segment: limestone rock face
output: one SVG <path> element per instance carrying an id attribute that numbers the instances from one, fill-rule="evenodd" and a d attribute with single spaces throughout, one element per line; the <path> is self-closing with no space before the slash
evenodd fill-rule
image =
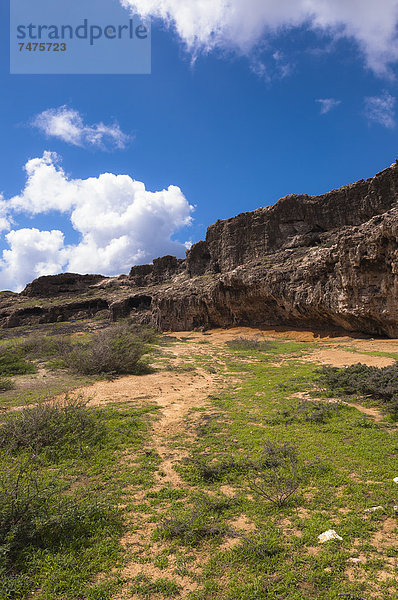
<path id="1" fill-rule="evenodd" d="M 208 228 L 206 240 L 193 245 L 185 260 L 169 256 L 153 260 L 153 264 L 133 267 L 129 276 L 102 280 L 101 276 L 79 276 L 70 274 L 40 278 L 28 286 L 21 295 L 0 294 L 0 323 L 2 327 L 14 326 L 30 318 L 44 322 L 73 317 L 75 305 L 79 316 L 106 312 L 111 319 L 130 316 L 138 322 L 154 325 L 164 330 L 184 330 L 242 325 L 263 326 L 284 325 L 321 329 L 336 328 L 398 338 L 398 162 L 371 179 L 353 184 L 317 197 L 289 195 L 274 205 L 218 222 Z M 44 299 L 59 296 L 54 307 Z M 74 295 L 74 302 L 69 298 L 72 291 Z M 39 299 L 32 306 L 33 298 Z"/>
<path id="2" fill-rule="evenodd" d="M 41 297 L 46 298 L 65 294 L 85 291 L 91 286 L 96 284 L 106 278 L 101 275 L 82 275 L 71 273 L 64 273 L 59 275 L 39 277 L 25 287 L 21 294 L 30 297 Z"/>

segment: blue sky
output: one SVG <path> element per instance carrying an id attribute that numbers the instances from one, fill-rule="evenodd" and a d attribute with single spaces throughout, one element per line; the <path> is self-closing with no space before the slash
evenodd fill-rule
<path id="1" fill-rule="evenodd" d="M 278 22 L 265 25 L 237 43 L 231 32 L 231 24 L 218 15 L 216 40 L 201 30 L 192 37 L 189 19 L 199 15 L 179 15 L 178 1 L 156 2 L 139 0 L 136 4 L 155 16 L 152 33 L 152 75 L 39 75 L 9 75 L 9 20 L 7 3 L 1 3 L 0 186 L 3 228 L 1 236 L 0 288 L 17 290 L 34 277 L 66 270 L 95 271 L 110 275 L 125 271 L 136 262 L 149 262 L 159 254 L 173 252 L 183 256 L 186 243 L 203 239 L 207 226 L 219 219 L 271 204 L 288 193 L 318 194 L 362 178 L 368 178 L 397 159 L 395 109 L 397 56 L 391 37 L 375 45 L 371 29 L 372 14 L 367 2 L 361 30 L 355 29 L 350 14 L 333 30 L 335 16 L 326 14 L 330 22 L 310 24 L 294 13 L 295 27 L 287 26 L 290 2 L 285 2 L 286 14 L 278 15 Z M 61 135 L 54 128 L 55 118 L 73 129 Z M 28 160 L 32 179 L 31 189 L 26 189 Z M 386 0 L 386 8 L 396 11 L 398 3 Z M 259 5 L 253 1 L 253 19 Z M 385 24 L 384 38 L 391 35 Z M 101 204 L 107 195 L 107 209 Z M 211 13 L 205 22 L 212 25 Z"/>

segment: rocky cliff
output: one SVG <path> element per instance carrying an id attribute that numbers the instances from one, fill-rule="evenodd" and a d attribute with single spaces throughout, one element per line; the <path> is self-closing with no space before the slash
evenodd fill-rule
<path id="1" fill-rule="evenodd" d="M 36 279 L 19 295 L 4 293 L 0 299 L 0 327 L 10 327 L 33 322 L 49 322 L 104 315 L 114 320 L 121 317 L 132 316 L 139 322 L 155 325 L 165 330 L 182 330 L 239 325 L 267 326 L 286 325 L 316 328 L 339 328 L 371 334 L 398 337 L 398 167 L 397 163 L 370 179 L 358 182 L 320 196 L 289 195 L 273 205 L 217 222 L 208 229 L 206 240 L 193 245 L 184 261 L 170 256 L 157 259 L 150 265 L 134 266 L 128 276 L 113 278 L 67 274 Z"/>

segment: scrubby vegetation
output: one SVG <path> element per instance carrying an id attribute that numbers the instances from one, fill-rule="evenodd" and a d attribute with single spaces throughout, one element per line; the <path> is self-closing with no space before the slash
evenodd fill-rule
<path id="1" fill-rule="evenodd" d="M 17 600 L 30 597 L 37 589 L 42 600 L 86 598 L 90 600 L 109 598 L 117 583 L 117 576 L 107 576 L 102 582 L 94 583 L 93 576 L 102 569 L 109 572 L 120 563 L 123 556 L 119 542 L 123 527 L 118 504 L 124 493 L 124 489 L 137 479 L 137 473 L 130 470 L 126 473 L 120 464 L 120 455 L 127 448 L 136 453 L 138 480 L 150 479 L 154 462 L 148 460 L 140 451 L 145 424 L 144 415 L 153 409 L 149 407 L 137 410 L 121 407 L 114 409 L 92 409 L 80 398 L 66 397 L 63 401 L 42 404 L 6 415 L 0 425 L 0 600 Z"/>
<path id="2" fill-rule="evenodd" d="M 0 472 L 0 576 L 0 598 L 17 598 L 21 592 L 27 588 L 26 568 L 33 557 L 42 551 L 47 553 L 72 552 L 76 555 L 84 547 L 88 547 L 97 534 L 103 534 L 105 527 L 120 532 L 120 521 L 113 507 L 109 504 L 89 497 L 69 498 L 62 496 L 60 484 L 51 477 L 43 477 L 40 473 L 40 463 L 32 454 L 8 463 L 8 467 Z"/>
<path id="3" fill-rule="evenodd" d="M 8 391 L 14 388 L 14 383 L 12 380 L 12 379 L 5 377 L 0 377 L 0 392 L 3 392 Z"/>
<path id="4" fill-rule="evenodd" d="M 88 375 L 99 374 L 117 375 L 142 373 L 148 371 L 148 367 L 143 361 L 143 357 L 150 351 L 150 345 L 157 339 L 154 331 L 142 328 L 129 326 L 128 324 L 118 324 L 97 334 L 87 341 L 77 342 L 71 351 L 66 354 L 64 359 L 67 366 L 76 372 Z"/>
<path id="5" fill-rule="evenodd" d="M 23 356 L 23 349 L 17 346 L 13 346 L 9 347 L 0 348 L 0 376 L 7 376 L 28 374 L 36 371 L 34 364 L 25 360 Z"/>
<path id="6" fill-rule="evenodd" d="M 226 346 L 234 350 L 247 351 L 252 351 L 265 352 L 270 350 L 274 347 L 273 343 L 268 341 L 250 338 L 239 337 L 232 340 L 226 341 Z"/>
<path id="7" fill-rule="evenodd" d="M 386 412 L 395 417 L 398 417 L 398 362 L 394 365 L 380 368 L 358 363 L 358 364 L 343 368 L 338 368 L 327 366 L 323 367 L 317 371 L 319 382 L 334 393 L 341 396 L 364 396 L 381 402 L 384 407 Z"/>
<path id="8" fill-rule="evenodd" d="M 80 397 L 66 396 L 63 400 L 42 402 L 35 406 L 26 408 L 20 411 L 8 414 L 0 429 L 0 447 L 13 452 L 23 449 L 30 449 L 36 454 L 45 449 L 50 449 L 54 452 L 59 452 L 67 448 L 70 453 L 83 448 L 87 443 L 92 443 L 104 434 L 101 419 L 101 413 L 97 410 L 91 410 L 87 407 L 88 401 Z"/>
<path id="9" fill-rule="evenodd" d="M 323 424 L 328 422 L 339 415 L 343 407 L 342 403 L 334 401 L 335 402 L 323 402 L 319 400 L 314 401 L 308 400 L 302 400 L 290 407 L 286 407 L 278 411 L 267 419 L 268 424 L 279 424 L 283 423 L 287 425 L 296 423 L 305 422 Z"/>
<path id="10" fill-rule="evenodd" d="M 250 489 L 259 497 L 273 503 L 279 507 L 283 507 L 287 502 L 298 490 L 303 480 L 303 476 L 300 470 L 298 451 L 297 447 L 289 443 L 285 443 L 266 442 L 259 459 L 252 467 L 249 472 L 248 481 Z"/>
<path id="11" fill-rule="evenodd" d="M 115 377 L 121 375 L 146 373 L 149 369 L 149 359 L 155 344 L 161 342 L 157 332 L 149 328 L 136 326 L 127 321 L 101 328 L 93 332 L 81 332 L 77 335 L 63 334 L 50 335 L 37 332 L 24 337 L 3 341 L 0 345 L 0 392 L 8 404 L 22 404 L 26 401 L 23 393 L 24 389 L 28 390 L 30 401 L 39 401 L 44 394 L 51 392 L 55 395 L 74 388 L 78 382 L 83 384 L 101 377 Z M 22 381 L 20 375 L 34 375 Z M 10 392 L 16 388 L 15 394 Z"/>
<path id="12" fill-rule="evenodd" d="M 367 397 L 361 373 L 350 385 L 340 379 L 349 369 L 319 369 L 308 358 L 315 345 L 289 341 L 274 341 L 263 349 L 202 344 L 199 333 L 178 346 L 174 356 L 177 367 L 189 365 L 190 376 L 179 367 L 172 374 L 159 357 L 159 388 L 145 390 L 145 379 L 126 388 L 125 402 L 96 408 L 73 394 L 58 402 L 45 401 L 0 417 L 0 600 L 109 600 L 134 597 L 151 600 L 183 596 L 190 600 L 332 600 L 339 597 L 389 600 L 394 597 L 397 582 L 392 562 L 396 557 L 394 524 L 397 486 L 394 482 L 397 450 L 392 423 L 374 421 L 345 402 L 309 399 L 322 380 L 326 395 Z M 62 361 L 62 368 L 74 369 L 67 357 L 75 353 L 76 361 L 95 365 L 93 376 L 114 375 L 124 367 L 116 356 L 132 357 L 131 368 L 139 372 L 156 340 L 155 333 L 123 323 L 101 330 L 59 340 L 35 338 L 4 343 L 4 347 L 23 347 L 20 356 L 41 368 L 50 361 Z M 371 384 L 384 397 L 372 395 L 372 401 L 386 405 L 396 397 L 393 389 L 386 397 L 387 379 Z M 343 538 L 321 544 L 317 536 L 332 528 Z M 106 351 L 94 352 L 95 343 L 106 338 Z M 152 433 L 147 421 L 160 418 Z M 214 394 L 208 398 L 210 371 Z M 141 350 L 135 354 L 133 338 Z"/>

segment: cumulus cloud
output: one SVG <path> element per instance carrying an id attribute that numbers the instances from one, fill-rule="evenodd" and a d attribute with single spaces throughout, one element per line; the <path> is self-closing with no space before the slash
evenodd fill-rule
<path id="1" fill-rule="evenodd" d="M 0 192 L 0 233 L 4 231 L 8 231 L 9 230 L 11 226 L 11 222 L 7 215 L 7 204 L 5 200 L 3 195 Z"/>
<path id="2" fill-rule="evenodd" d="M 42 157 L 30 160 L 25 166 L 27 178 L 25 188 L 19 195 L 4 201 L 8 214 L 16 218 L 19 213 L 32 216 L 56 211 L 68 216 L 73 227 L 80 235 L 80 241 L 74 245 L 67 245 L 61 231 L 40 231 L 33 229 L 12 230 L 5 236 L 10 249 L 4 250 L 1 262 L 0 284 L 2 288 L 18 289 L 38 275 L 51 274 L 65 270 L 79 273 L 98 272 L 108 276 L 127 272 L 133 264 L 151 262 L 155 257 L 169 254 L 184 256 L 186 245 L 171 239 L 179 229 L 191 223 L 193 208 L 188 202 L 179 187 L 172 185 L 162 191 L 152 192 L 147 190 L 143 182 L 136 181 L 129 176 L 106 173 L 87 179 L 73 179 L 68 177 L 60 165 L 58 155 L 46 151 Z"/>
<path id="3" fill-rule="evenodd" d="M 265 36 L 274 35 L 280 31 L 302 26 L 337 37 L 342 36 L 355 40 L 362 52 L 369 67 L 379 74 L 387 73 L 388 65 L 398 60 L 398 43 L 396 33 L 398 17 L 398 0 L 379 0 L 378 4 L 371 0 L 200 0 L 127 0 L 120 0 L 124 6 L 129 7 L 143 15 L 156 17 L 173 26 L 190 51 L 210 51 L 217 47 L 222 48 L 234 49 L 248 54 Z"/>
<path id="4" fill-rule="evenodd" d="M 54 137 L 73 145 L 83 147 L 94 147 L 102 149 L 111 148 L 124 149 L 131 138 L 121 130 L 119 124 L 115 122 L 111 125 L 106 125 L 102 122 L 91 125 L 85 124 L 81 114 L 77 111 L 64 105 L 58 108 L 54 108 L 46 110 L 36 116 L 32 121 L 32 126 L 35 127 L 48 137 Z"/>
<path id="5" fill-rule="evenodd" d="M 67 262 L 64 245 L 64 237 L 62 231 L 43 231 L 33 228 L 10 231 L 6 236 L 9 249 L 4 250 L 0 263 L 0 289 L 21 290 L 27 282 L 39 276 L 60 273 Z"/>
<path id="6" fill-rule="evenodd" d="M 386 91 L 381 96 L 369 97 L 365 99 L 365 114 L 368 120 L 379 124 L 390 129 L 395 127 L 395 110 L 396 98 Z"/>
<path id="7" fill-rule="evenodd" d="M 334 108 L 341 104 L 341 101 L 333 98 L 326 98 L 322 99 L 317 99 L 316 102 L 320 104 L 320 113 L 322 114 L 326 114 L 328 113 Z"/>

